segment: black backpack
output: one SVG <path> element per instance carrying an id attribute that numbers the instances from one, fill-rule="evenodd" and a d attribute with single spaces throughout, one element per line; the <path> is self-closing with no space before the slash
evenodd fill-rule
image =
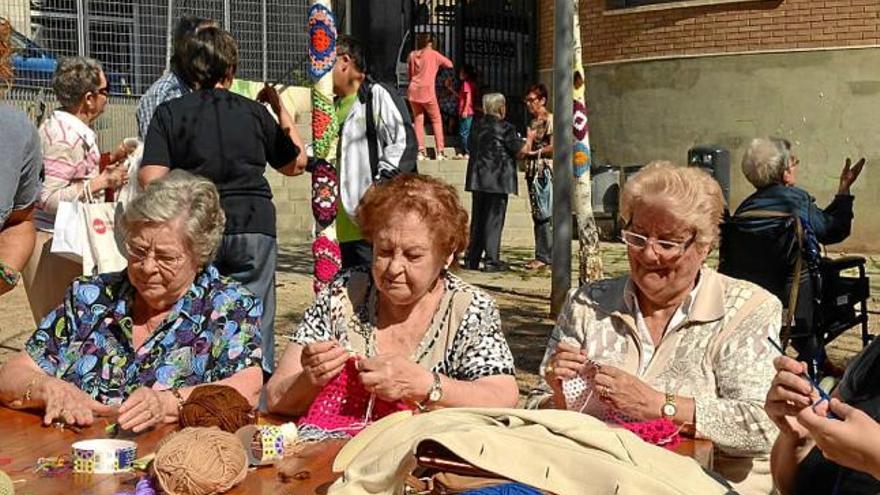
<path id="1" fill-rule="evenodd" d="M 401 115 L 406 135 L 406 145 L 398 166 L 398 173 L 418 173 L 417 165 L 418 157 L 418 147 L 413 124 L 406 102 L 390 85 L 369 79 L 361 85 L 358 96 L 361 102 L 366 103 L 366 134 L 368 143 L 370 164 L 372 177 L 376 178 L 379 173 L 378 167 L 379 159 L 378 145 L 379 145 L 373 109 L 372 86 L 378 84 L 390 95 Z M 380 181 L 390 179 L 394 174 L 380 177 Z"/>

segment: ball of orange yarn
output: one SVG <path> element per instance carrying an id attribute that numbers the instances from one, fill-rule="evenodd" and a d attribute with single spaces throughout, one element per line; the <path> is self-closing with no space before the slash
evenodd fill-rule
<path id="1" fill-rule="evenodd" d="M 153 463 L 153 469 L 157 482 L 167 495 L 213 495 L 223 493 L 242 481 L 247 475 L 247 457 L 241 443 L 235 435 L 215 428 L 190 427 L 172 434 L 161 441 L 157 449 Z"/>
<path id="2" fill-rule="evenodd" d="M 252 407 L 244 397 L 232 387 L 220 385 L 204 385 L 194 389 L 180 410 L 179 420 L 181 427 L 208 427 L 215 426 L 225 431 L 233 433 L 243 426 L 254 423 L 255 415 Z"/>

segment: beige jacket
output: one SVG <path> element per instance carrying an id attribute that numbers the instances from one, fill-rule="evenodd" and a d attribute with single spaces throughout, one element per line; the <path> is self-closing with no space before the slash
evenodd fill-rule
<path id="1" fill-rule="evenodd" d="M 772 481 L 769 471 L 769 454 L 778 431 L 763 410 L 764 400 L 774 375 L 773 360 L 778 353 L 769 343 L 768 337 L 777 338 L 781 322 L 781 302 L 768 292 L 754 284 L 725 276 L 706 267 L 700 271 L 700 282 L 692 300 L 683 306 L 686 312 L 680 322 L 667 330 L 649 360 L 642 360 L 644 344 L 637 327 L 632 306 L 625 299 L 628 277 L 600 281 L 572 291 L 553 331 L 541 367 L 542 373 L 560 340 L 567 337 L 577 340 L 589 358 L 601 364 L 613 365 L 635 375 L 657 390 L 694 398 L 696 406 L 696 436 L 712 440 L 716 447 L 713 468 L 729 480 L 744 494 L 772 493 Z M 550 397 L 550 389 L 545 382 L 528 397 L 527 407 L 537 407 Z"/>
<path id="2" fill-rule="evenodd" d="M 439 443 L 475 466 L 558 495 L 650 494 L 655 495 L 705 495 L 732 493 L 704 472 L 695 460 L 643 442 L 627 430 L 609 427 L 600 421 L 575 412 L 552 410 L 483 409 L 451 408 L 413 416 L 405 412 L 389 416 L 367 428 L 340 451 L 332 469 L 344 475 L 330 487 L 328 495 L 402 494 L 405 476 L 417 466 L 413 452 L 422 440 L 431 440 Z"/>

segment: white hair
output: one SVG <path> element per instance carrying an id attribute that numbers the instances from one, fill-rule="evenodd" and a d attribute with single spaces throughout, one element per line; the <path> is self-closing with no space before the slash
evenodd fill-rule
<path id="1" fill-rule="evenodd" d="M 506 100 L 503 94 L 499 93 L 489 93 L 484 95 L 482 101 L 484 112 L 489 115 L 492 115 L 498 118 L 503 118 L 503 111 L 506 106 Z"/>
<path id="2" fill-rule="evenodd" d="M 225 227 L 225 215 L 220 203 L 219 194 L 214 184 L 207 179 L 194 175 L 182 170 L 174 170 L 162 178 L 149 184 L 145 191 L 130 203 L 125 209 L 122 225 L 126 236 L 140 224 L 166 224 L 181 218 L 182 233 L 188 244 L 188 248 L 200 266 L 204 266 L 212 260 L 215 254 Z"/>

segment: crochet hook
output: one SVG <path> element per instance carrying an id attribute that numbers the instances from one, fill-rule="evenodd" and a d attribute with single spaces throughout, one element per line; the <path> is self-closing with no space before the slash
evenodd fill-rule
<path id="1" fill-rule="evenodd" d="M 830 402 L 830 397 L 808 373 L 803 372 L 799 376 L 808 380 L 812 387 L 817 390 L 820 400 L 818 401 L 812 406 L 815 412 L 815 406 L 824 401 L 831 403 Z M 785 352 L 781 345 L 774 339 L 768 335 L 768 340 L 774 348 L 778 350 L 781 355 L 785 355 Z M 829 409 L 827 417 L 831 419 L 838 419 Z"/>

